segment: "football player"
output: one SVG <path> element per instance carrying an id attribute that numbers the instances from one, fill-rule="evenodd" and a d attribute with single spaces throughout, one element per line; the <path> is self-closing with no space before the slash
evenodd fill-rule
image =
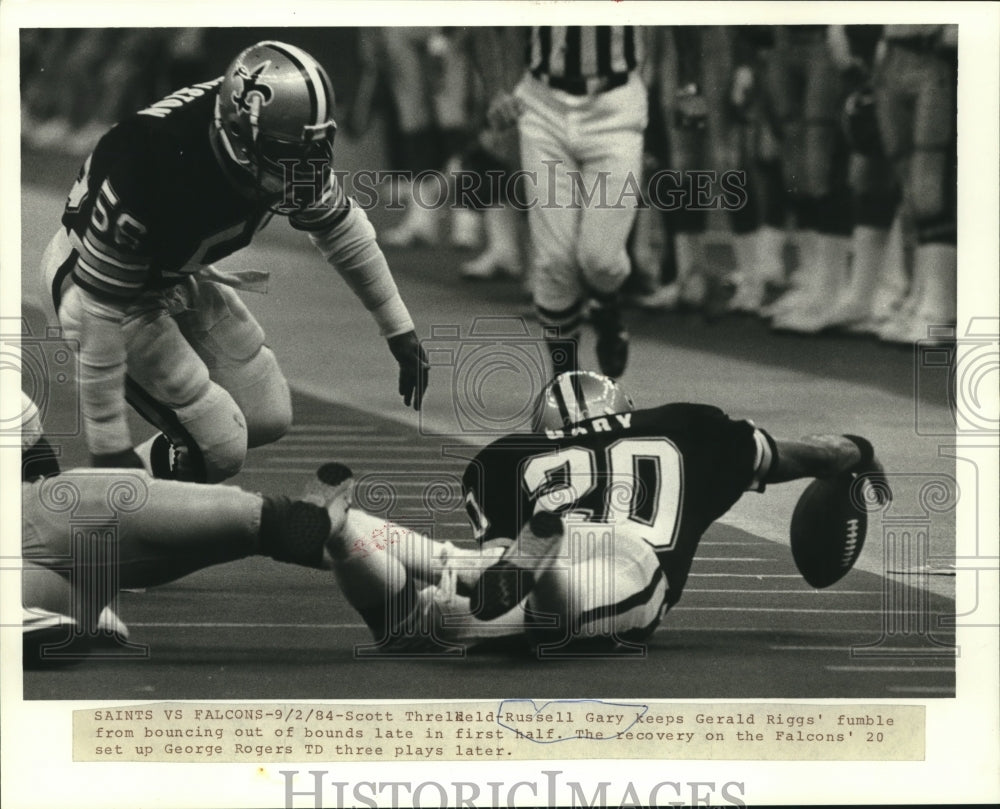
<path id="1" fill-rule="evenodd" d="M 209 485 L 153 478 L 144 470 L 125 468 L 60 470 L 57 452 L 44 436 L 36 405 L 22 393 L 22 596 L 24 612 L 24 662 L 29 668 L 47 662 L 38 654 L 44 642 L 62 645 L 65 652 L 85 654 L 94 644 L 110 640 L 110 632 L 127 639 L 129 630 L 111 610 L 119 588 L 141 588 L 163 584 L 209 566 L 257 555 L 310 567 L 329 568 L 324 548 L 332 524 L 324 502 L 308 492 L 300 499 L 249 492 L 230 485 Z"/>
<path id="2" fill-rule="evenodd" d="M 399 366 L 399 391 L 406 405 L 419 409 L 427 380 L 427 363 L 410 318 L 364 211 L 346 196 L 331 168 L 336 125 L 333 117 L 334 95 L 328 75 L 314 58 L 292 45 L 267 40 L 242 51 L 219 78 L 179 90 L 126 119 L 105 134 L 85 162 L 65 204 L 61 226 L 43 255 L 43 276 L 67 338 L 79 344 L 83 417 L 87 444 L 95 467 L 149 467 L 159 476 L 217 483 L 239 472 L 248 448 L 275 441 L 287 431 L 292 417 L 288 385 L 257 321 L 233 290 L 263 280 L 250 273 L 222 273 L 212 264 L 248 245 L 274 214 L 287 216 L 293 227 L 304 232 L 371 313 Z M 126 422 L 126 401 L 163 433 L 136 450 Z"/>
<path id="3" fill-rule="evenodd" d="M 649 636 L 665 610 L 679 601 L 702 534 L 748 491 L 762 492 L 767 485 L 809 477 L 830 477 L 845 474 L 870 476 L 874 499 L 883 503 L 891 495 L 870 442 L 858 436 L 813 435 L 797 440 L 777 439 L 748 421 L 730 419 L 721 409 L 701 404 L 678 403 L 637 410 L 630 396 L 610 378 L 591 372 L 568 372 L 554 379 L 541 395 L 532 434 L 507 434 L 479 451 L 462 476 L 466 503 L 480 551 L 459 549 L 349 507 L 349 489 L 344 489 L 347 469 L 332 464 L 325 472 L 342 486 L 327 501 L 336 505 L 329 547 L 337 580 L 378 640 L 388 647 L 411 640 L 414 632 L 444 642 L 478 642 L 495 636 L 526 634 L 550 649 L 580 642 L 629 643 Z"/>

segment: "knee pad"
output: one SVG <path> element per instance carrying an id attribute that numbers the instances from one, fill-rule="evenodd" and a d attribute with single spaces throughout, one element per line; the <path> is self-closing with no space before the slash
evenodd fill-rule
<path id="1" fill-rule="evenodd" d="M 233 398 L 226 390 L 213 383 L 207 389 L 205 393 L 190 404 L 175 409 L 178 424 L 186 435 L 182 443 L 203 466 L 205 482 L 214 483 L 228 479 L 240 471 L 246 456 L 248 434 L 243 414 Z"/>
<path id="2" fill-rule="evenodd" d="M 263 346 L 250 360 L 238 366 L 216 369 L 213 375 L 214 380 L 229 392 L 242 412 L 246 422 L 248 446 L 255 447 L 274 442 L 286 434 L 292 422 L 292 407 L 289 386 L 281 371 L 275 356 L 269 347 Z"/>
<path id="3" fill-rule="evenodd" d="M 248 360 L 258 353 L 264 341 L 264 332 L 250 311 L 232 288 L 212 281 L 198 280 L 192 302 L 192 311 L 178 315 L 177 321 L 184 335 L 210 368 L 223 367 Z"/>
<path id="4" fill-rule="evenodd" d="M 154 399 L 173 409 L 193 401 L 203 393 L 210 383 L 208 370 L 204 363 L 186 342 L 169 315 L 162 311 L 150 311 L 126 320 L 123 324 L 128 350 L 130 376 Z"/>

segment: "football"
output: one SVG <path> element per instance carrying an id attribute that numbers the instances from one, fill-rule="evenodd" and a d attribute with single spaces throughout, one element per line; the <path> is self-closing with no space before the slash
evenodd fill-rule
<path id="1" fill-rule="evenodd" d="M 840 580 L 854 565 L 860 554 L 865 540 L 867 527 L 867 513 L 862 505 L 852 502 L 851 491 L 855 476 L 848 474 L 832 478 L 816 479 L 802 493 L 793 512 L 790 528 L 791 551 L 797 568 L 805 580 L 816 589 L 828 587 Z"/>

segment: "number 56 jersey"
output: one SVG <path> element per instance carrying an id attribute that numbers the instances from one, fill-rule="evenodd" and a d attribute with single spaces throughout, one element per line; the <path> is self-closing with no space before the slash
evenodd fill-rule
<path id="1" fill-rule="evenodd" d="M 571 519 L 628 525 L 631 533 L 639 535 L 654 548 L 669 585 L 668 604 L 673 605 L 680 598 L 701 534 L 748 490 L 761 491 L 775 455 L 773 439 L 748 421 L 732 420 L 722 410 L 708 405 L 677 403 L 654 408 L 592 418 L 565 429 L 536 434 L 510 434 L 484 447 L 468 465 L 463 476 L 465 503 L 479 542 L 511 541 L 536 510 L 550 510 Z"/>

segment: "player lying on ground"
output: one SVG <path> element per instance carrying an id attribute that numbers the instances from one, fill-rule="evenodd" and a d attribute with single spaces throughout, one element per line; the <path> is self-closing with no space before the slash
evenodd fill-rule
<path id="1" fill-rule="evenodd" d="M 101 138 L 69 193 L 61 224 L 42 258 L 42 275 L 67 339 L 79 343 L 81 403 L 87 445 L 96 467 L 148 467 L 161 477 L 217 482 L 234 476 L 242 466 L 248 448 L 274 442 L 286 432 L 292 420 L 290 391 L 263 331 L 233 288 L 264 284 L 261 273 L 222 272 L 212 265 L 248 245 L 275 213 L 287 216 L 293 228 L 303 231 L 371 313 L 399 367 L 399 391 L 407 405 L 420 409 L 428 366 L 412 323 L 365 212 L 346 196 L 332 170 L 334 134 L 333 92 L 329 77 L 317 60 L 292 45 L 267 41 L 246 49 L 230 64 L 223 76 L 176 92 L 123 120 Z M 135 451 L 126 418 L 126 401 L 162 433 Z"/>
<path id="2" fill-rule="evenodd" d="M 748 491 L 763 491 L 767 485 L 809 477 L 866 476 L 874 502 L 887 502 L 890 495 L 870 442 L 857 436 L 816 435 L 793 441 L 777 439 L 747 421 L 732 420 L 716 407 L 698 404 L 672 404 L 636 411 L 630 397 L 612 379 L 590 372 L 560 374 L 542 393 L 532 434 L 509 434 L 484 447 L 466 468 L 463 479 L 466 502 L 480 550 L 462 550 L 350 507 L 350 474 L 346 467 L 331 463 L 319 471 L 335 486 L 327 495 L 332 525 L 330 551 L 338 583 L 378 640 L 390 647 L 418 635 L 469 644 L 504 635 L 524 635 L 556 645 L 586 639 L 617 643 L 640 640 L 652 633 L 666 609 L 679 602 L 701 535 Z"/>
<path id="3" fill-rule="evenodd" d="M 43 436 L 36 408 L 29 398 L 23 396 L 22 537 L 25 666 L 39 664 L 39 644 L 75 638 L 73 652 L 85 652 L 89 641 L 102 638 L 102 631 L 113 627 L 122 635 L 128 632 L 105 607 L 114 602 L 118 588 L 138 588 L 160 585 L 212 565 L 258 555 L 310 567 L 329 568 L 324 549 L 330 530 L 330 517 L 315 494 L 312 502 L 250 492 L 231 485 L 209 485 L 157 479 L 138 469 L 80 469 L 61 471 L 54 451 Z"/>

